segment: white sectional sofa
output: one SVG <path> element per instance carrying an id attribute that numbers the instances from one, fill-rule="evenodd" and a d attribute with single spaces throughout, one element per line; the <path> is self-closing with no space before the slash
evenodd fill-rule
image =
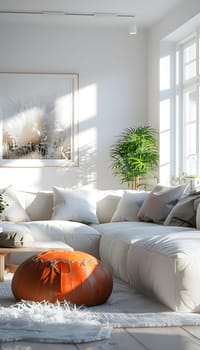
<path id="1" fill-rule="evenodd" d="M 115 277 L 120 278 L 145 294 L 157 299 L 172 310 L 182 312 L 200 312 L 200 297 L 198 280 L 200 279 L 200 192 L 189 196 L 184 193 L 184 186 L 179 186 L 175 188 L 167 188 L 157 185 L 153 192 L 116 190 L 109 191 L 77 189 L 72 190 L 55 187 L 51 191 L 29 192 L 17 191 L 11 188 L 5 190 L 4 195 L 9 205 L 1 215 L 1 227 L 3 231 L 0 235 L 0 246 L 16 246 L 20 243 L 27 246 L 48 248 L 64 247 L 87 252 L 101 259 L 110 269 Z M 31 254 L 12 253 L 12 263 L 20 263 Z M 13 233 L 10 238 L 9 233 Z"/>

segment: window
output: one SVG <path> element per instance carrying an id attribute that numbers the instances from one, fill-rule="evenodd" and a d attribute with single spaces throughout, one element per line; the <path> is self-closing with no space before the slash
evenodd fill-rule
<path id="1" fill-rule="evenodd" d="M 177 178 L 183 173 L 189 176 L 196 176 L 200 174 L 200 135 L 199 131 L 200 119 L 199 109 L 200 97 L 200 39 L 199 35 L 195 35 L 183 43 L 174 44 L 173 48 L 167 50 L 164 56 L 162 54 L 160 60 L 160 182 L 171 182 L 171 178 Z"/>

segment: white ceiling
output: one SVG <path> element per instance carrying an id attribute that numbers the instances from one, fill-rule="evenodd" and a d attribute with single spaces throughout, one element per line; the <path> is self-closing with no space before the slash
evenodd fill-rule
<path id="1" fill-rule="evenodd" d="M 149 27 L 158 22 L 171 11 L 180 3 L 185 0 L 0 0 L 0 10 L 14 10 L 37 11 L 57 11 L 81 13 L 91 13 L 95 12 L 102 13 L 114 13 L 126 15 L 136 15 L 135 20 L 138 26 L 145 27 Z M 105 16 L 92 18 L 77 16 L 65 16 L 65 21 L 69 23 L 83 24 L 104 25 L 123 25 L 128 19 L 110 18 Z M 5 14 L 1 16 L 9 16 L 9 14 Z M 14 15 L 15 17 L 20 15 Z"/>

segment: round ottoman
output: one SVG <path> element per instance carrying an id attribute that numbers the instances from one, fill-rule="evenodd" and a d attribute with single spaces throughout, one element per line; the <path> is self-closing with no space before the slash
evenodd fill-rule
<path id="1" fill-rule="evenodd" d="M 12 291 L 16 299 L 20 300 L 43 301 L 43 300 L 51 302 L 62 301 L 66 300 L 74 304 L 91 306 L 104 303 L 112 292 L 113 282 L 111 273 L 101 261 L 89 254 L 79 251 L 69 251 L 58 249 L 53 249 L 36 255 L 24 261 L 17 269 L 12 280 Z"/>

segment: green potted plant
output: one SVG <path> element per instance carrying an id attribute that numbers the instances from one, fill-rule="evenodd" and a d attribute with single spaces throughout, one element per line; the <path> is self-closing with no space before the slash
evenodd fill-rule
<path id="1" fill-rule="evenodd" d="M 119 136 L 118 140 L 111 147 L 110 154 L 112 162 L 112 168 L 115 176 L 119 176 L 121 180 L 121 183 L 128 183 L 128 187 L 133 189 L 137 189 L 140 185 L 140 180 L 145 178 L 145 176 L 149 175 L 153 175 L 157 169 L 159 160 L 158 134 L 157 130 L 149 126 L 142 126 L 138 127 L 130 127 L 124 130 Z"/>

